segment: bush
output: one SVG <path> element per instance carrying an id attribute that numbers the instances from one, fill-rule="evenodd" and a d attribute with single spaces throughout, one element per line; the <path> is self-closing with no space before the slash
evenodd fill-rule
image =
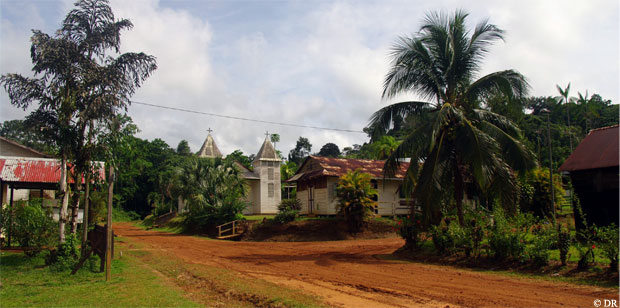
<path id="1" fill-rule="evenodd" d="M 377 195 L 377 191 L 371 186 L 371 176 L 358 170 L 348 172 L 342 176 L 340 178 L 336 188 L 336 192 L 339 202 L 338 207 L 340 215 L 343 215 L 347 223 L 349 231 L 353 233 L 361 231 L 364 223 L 364 219 L 376 204 L 372 198 Z"/>
<path id="2" fill-rule="evenodd" d="M 397 228 L 398 233 L 405 241 L 405 249 L 417 250 L 421 241 L 422 228 L 421 219 L 417 214 L 412 220 L 410 215 L 406 219 L 398 220 L 397 223 Z"/>
<path id="3" fill-rule="evenodd" d="M 501 208 L 497 207 L 493 212 L 493 225 L 489 230 L 488 239 L 490 251 L 496 260 L 509 260 L 507 259 L 521 260 L 524 254 L 526 245 L 525 242 L 525 237 L 529 228 L 529 217 L 522 214 L 517 214 L 517 217 L 510 223 L 506 218 Z"/>
<path id="4" fill-rule="evenodd" d="M 76 265 L 79 260 L 79 252 L 78 248 L 79 240 L 76 234 L 68 234 L 66 238 L 65 242 L 58 245 L 57 249 L 49 252 L 49 253 L 46 257 L 46 265 L 50 265 L 51 269 L 59 272 L 66 271 L 72 269 Z"/>
<path id="5" fill-rule="evenodd" d="M 594 239 L 596 235 L 596 229 L 593 227 L 589 227 L 585 226 L 582 230 L 578 231 L 578 236 L 580 239 L 580 241 L 576 243 L 576 247 L 579 253 L 580 257 L 577 267 L 580 270 L 584 270 L 589 268 L 595 261 L 595 257 L 594 250 L 596 246 Z"/>
<path id="6" fill-rule="evenodd" d="M 299 199 L 295 198 L 290 198 L 292 199 L 283 199 L 278 206 L 278 211 L 280 212 L 288 210 L 300 211 L 302 207 L 301 201 Z"/>
<path id="7" fill-rule="evenodd" d="M 544 266 L 548 264 L 549 256 L 549 249 L 551 249 L 554 243 L 556 235 L 552 226 L 547 226 L 535 225 L 532 232 L 533 238 L 530 245 L 527 246 L 526 253 L 530 261 L 536 266 L 540 267 Z"/>
<path id="8" fill-rule="evenodd" d="M 24 253 L 31 257 L 37 255 L 46 246 L 53 245 L 58 233 L 57 224 L 53 221 L 52 216 L 51 209 L 42 207 L 41 198 L 28 201 L 21 201 L 14 204 L 12 210 L 7 206 L 2 209 L 2 229 L 6 232 L 10 232 L 12 240 L 18 242 L 20 246 L 25 248 Z"/>
<path id="9" fill-rule="evenodd" d="M 549 169 L 539 168 L 527 173 L 525 182 L 520 183 L 521 188 L 520 201 L 520 209 L 524 212 L 532 213 L 538 217 L 544 217 L 551 218 L 553 211 L 551 197 L 551 189 L 549 179 Z M 558 174 L 554 174 L 555 204 L 562 204 L 564 200 L 564 191 L 561 184 L 561 178 Z"/>
<path id="10" fill-rule="evenodd" d="M 598 240 L 599 246 L 603 253 L 610 261 L 610 266 L 611 270 L 618 270 L 619 250 L 619 228 L 615 224 L 611 224 L 611 225 L 599 228 L 595 228 Z"/>
<path id="11" fill-rule="evenodd" d="M 566 229 L 560 226 L 558 226 L 558 230 L 557 237 L 558 239 L 557 244 L 560 254 L 560 259 L 562 266 L 565 266 L 570 248 L 571 242 L 571 237 L 570 232 Z"/>
<path id="12" fill-rule="evenodd" d="M 440 255 L 446 255 L 444 254 L 452 255 L 457 253 L 460 251 L 465 251 L 468 256 L 472 246 L 472 242 L 465 229 L 461 227 L 458 223 L 451 223 L 454 219 L 450 217 L 446 217 L 444 220 L 445 225 L 432 226 L 430 231 L 435 248 Z"/>
<path id="13" fill-rule="evenodd" d="M 274 222 L 275 221 L 282 224 L 290 222 L 295 220 L 298 216 L 298 211 L 290 209 L 285 209 L 284 211 L 280 211 L 274 218 Z"/>

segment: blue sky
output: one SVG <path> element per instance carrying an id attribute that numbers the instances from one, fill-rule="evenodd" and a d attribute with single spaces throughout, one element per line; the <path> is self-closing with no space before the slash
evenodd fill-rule
<path id="1" fill-rule="evenodd" d="M 136 101 L 219 114 L 306 125 L 362 130 L 372 113 L 387 104 L 416 97 L 407 95 L 387 101 L 381 99 L 382 80 L 389 66 L 389 49 L 398 36 L 413 34 L 417 31 L 426 13 L 432 10 L 452 11 L 461 8 L 470 12 L 469 22 L 473 25 L 485 17 L 506 31 L 506 41 L 494 45 L 482 68 L 481 74 L 506 69 L 515 69 L 525 75 L 532 86 L 531 95 L 558 95 L 554 85 L 572 82 L 571 95 L 581 92 L 597 93 L 617 104 L 619 95 L 619 1 L 453 1 L 449 0 L 431 1 L 253 1 L 134 0 L 110 2 L 117 18 L 128 18 L 135 24 L 132 31 L 123 32 L 122 51 L 143 51 L 157 57 L 159 68 L 134 97 Z M 267 131 L 281 134 L 280 150 L 287 154 L 300 136 L 309 138 L 315 152 L 326 142 L 334 142 L 341 148 L 368 141 L 364 134 L 335 132 L 238 121 L 157 109 L 133 104 L 128 111 L 141 130 L 140 138 L 161 138 L 174 148 L 182 138 L 188 140 L 193 151 L 197 151 L 206 136 L 206 130 L 212 127 L 215 140 L 225 155 L 238 148 L 248 154 L 257 152 Z M 51 35 L 58 27 L 74 1 L 32 0 L 0 0 L 0 73 L 15 72 L 30 75 L 29 43 L 30 29 L 39 29 Z M 4 90 L 0 90 L 0 120 L 22 118 L 26 112 L 12 107 Z"/>

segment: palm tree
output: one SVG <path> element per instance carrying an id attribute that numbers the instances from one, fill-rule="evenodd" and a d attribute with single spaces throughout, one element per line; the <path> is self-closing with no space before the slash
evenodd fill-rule
<path id="1" fill-rule="evenodd" d="M 383 97 L 390 98 L 403 92 L 412 92 L 432 101 L 409 101 L 397 103 L 380 109 L 371 118 L 370 126 L 375 128 L 374 136 L 379 136 L 389 130 L 394 118 L 406 118 L 412 125 L 403 141 L 388 158 L 385 165 L 386 176 L 392 176 L 403 158 L 409 157 L 412 161 L 407 171 L 417 203 L 422 206 L 425 221 L 437 223 L 441 216 L 441 202 L 448 205 L 454 200 L 460 224 L 465 224 L 462 205 L 466 183 L 470 183 L 482 192 L 501 198 L 503 206 L 512 207 L 516 204 L 517 188 L 514 171 L 528 170 L 536 165 L 533 155 L 520 141 L 522 133 L 507 117 L 480 108 L 485 98 L 500 93 L 511 99 L 520 99 L 526 92 L 529 85 L 521 74 L 513 70 L 494 72 L 475 80 L 477 73 L 491 43 L 503 39 L 503 31 L 485 20 L 478 23 L 471 35 L 466 28 L 465 21 L 468 14 L 462 11 L 457 11 L 449 16 L 442 13 L 428 13 L 424 24 L 416 35 L 409 37 L 401 37 L 393 48 L 391 68 L 385 79 Z"/>
<path id="2" fill-rule="evenodd" d="M 560 94 L 559 101 L 560 105 L 563 101 L 566 106 L 567 110 L 568 134 L 569 132 L 569 141 L 571 152 L 571 154 L 573 150 L 572 139 L 571 129 L 570 116 L 570 106 L 568 105 L 570 101 L 569 96 L 570 86 L 570 82 L 569 82 L 566 88 L 563 89 L 558 85 L 555 86 Z"/>
<path id="3" fill-rule="evenodd" d="M 394 151 L 400 143 L 400 141 L 397 141 L 394 137 L 390 136 L 382 136 L 380 139 L 372 143 L 372 147 L 373 155 L 375 159 L 382 160 L 388 158 Z"/>

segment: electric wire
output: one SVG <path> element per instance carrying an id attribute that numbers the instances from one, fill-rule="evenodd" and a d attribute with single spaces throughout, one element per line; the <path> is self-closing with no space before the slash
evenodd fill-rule
<path id="1" fill-rule="evenodd" d="M 141 102 L 135 101 L 131 101 L 132 104 L 135 104 L 170 110 L 205 115 L 229 119 L 245 121 L 260 123 L 271 124 L 285 126 L 314 129 L 334 131 L 352 133 L 366 133 L 361 131 L 345 129 L 325 127 L 306 125 L 278 122 L 255 119 L 226 115 L 212 113 L 199 111 L 180 108 L 175 107 L 171 107 Z"/>

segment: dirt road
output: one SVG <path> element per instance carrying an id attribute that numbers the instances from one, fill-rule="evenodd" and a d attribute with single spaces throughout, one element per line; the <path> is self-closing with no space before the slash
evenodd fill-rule
<path id="1" fill-rule="evenodd" d="M 388 255 L 404 244 L 400 239 L 393 239 L 294 243 L 238 242 L 218 241 L 151 231 L 142 230 L 125 223 L 114 225 L 115 234 L 130 238 L 149 248 L 164 250 L 189 263 L 213 266 L 227 269 L 321 296 L 330 305 L 344 307 L 560 307 L 592 307 L 595 299 L 618 299 L 618 292 L 608 289 L 526 279 L 515 278 L 456 269 L 451 267 L 391 261 L 382 259 L 380 255 Z"/>

